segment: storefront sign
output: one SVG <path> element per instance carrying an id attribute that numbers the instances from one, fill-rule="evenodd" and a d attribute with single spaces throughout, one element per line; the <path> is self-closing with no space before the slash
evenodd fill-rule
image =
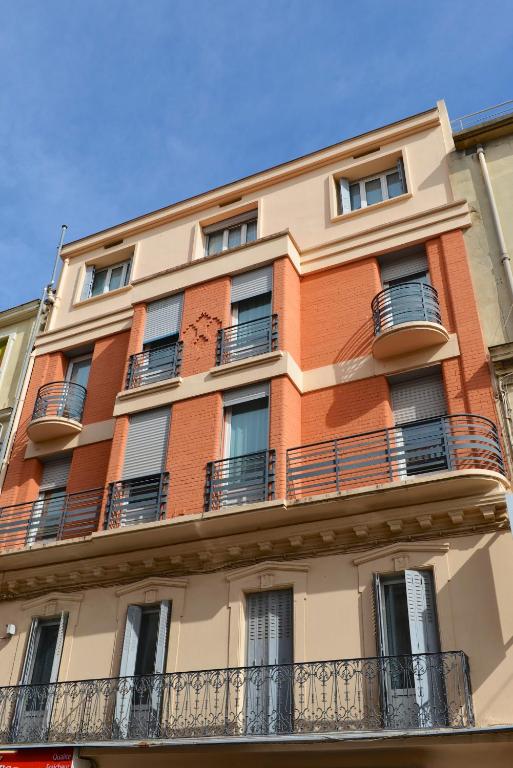
<path id="1" fill-rule="evenodd" d="M 49 748 L 5 750 L 0 751 L 0 768 L 73 768 L 74 764 L 74 750 L 65 748 Z"/>

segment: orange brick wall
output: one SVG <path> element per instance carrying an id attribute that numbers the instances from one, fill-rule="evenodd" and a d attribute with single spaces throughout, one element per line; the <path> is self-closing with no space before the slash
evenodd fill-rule
<path id="1" fill-rule="evenodd" d="M 381 289 L 379 270 L 377 260 L 373 258 L 352 263 L 304 277 L 301 283 L 301 324 L 302 368 L 306 370 L 370 354 L 373 337 L 371 302 L 373 298 Z"/>
<path id="2" fill-rule="evenodd" d="M 112 440 L 92 444 L 79 447 L 74 450 L 70 470 L 67 487 L 68 494 L 97 488 L 105 486 L 107 471 L 111 452 Z"/>
<path id="3" fill-rule="evenodd" d="M 301 358 L 300 323 L 301 297 L 300 278 L 289 259 L 284 257 L 274 262 L 273 283 L 273 312 L 278 314 L 279 349 L 285 350 L 291 353 L 295 360 L 299 365 Z"/>
<path id="4" fill-rule="evenodd" d="M 230 280 L 227 276 L 210 282 L 189 288 L 185 291 L 182 322 L 182 331 L 181 336 L 184 342 L 183 357 L 181 376 L 187 376 L 208 370 L 215 365 L 215 356 L 217 333 L 219 328 L 231 325 L 230 316 Z"/>
<path id="5" fill-rule="evenodd" d="M 305 394 L 302 398 L 302 445 L 330 439 L 339 436 L 346 436 L 387 427 L 392 425 L 392 414 L 389 399 L 389 388 L 385 376 L 380 376 L 327 388 Z"/>
<path id="6" fill-rule="evenodd" d="M 275 498 L 285 498 L 285 474 L 286 470 L 285 463 L 285 455 L 287 449 L 301 444 L 301 395 L 287 377 L 279 377 L 271 381 L 270 396 L 270 419 L 269 448 L 276 450 L 275 480 Z"/>
<path id="7" fill-rule="evenodd" d="M 167 510 L 168 517 L 203 512 L 206 469 L 207 462 L 221 457 L 222 415 L 222 393 L 214 393 L 173 404 L 167 462 L 167 470 L 170 474 L 170 483 Z"/>
<path id="8" fill-rule="evenodd" d="M 88 424 L 112 418 L 116 395 L 125 387 L 123 377 L 126 365 L 128 344 L 130 333 L 127 331 L 122 333 L 100 339 L 95 344 L 91 368 L 87 388 L 87 394 L 83 418 L 83 423 Z"/>

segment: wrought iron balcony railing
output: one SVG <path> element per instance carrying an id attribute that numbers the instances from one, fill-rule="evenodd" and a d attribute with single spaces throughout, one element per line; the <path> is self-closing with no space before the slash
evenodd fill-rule
<path id="1" fill-rule="evenodd" d="M 158 521 L 164 517 L 167 497 L 168 481 L 168 472 L 154 475 L 130 479 L 109 484 L 107 511 L 105 522 L 105 529 L 122 527 Z"/>
<path id="2" fill-rule="evenodd" d="M 244 359 L 277 350 L 278 346 L 278 316 L 274 314 L 267 317 L 246 322 L 226 328 L 220 329 L 217 336 L 216 357 L 216 366 Z"/>
<path id="3" fill-rule="evenodd" d="M 447 728 L 458 729 L 474 725 L 468 661 L 463 651 L 441 653 L 338 660 L 255 667 L 220 669 L 147 676 L 54 683 L 49 685 L 0 687 L 0 739 L 4 744 L 105 742 L 132 739 L 178 739 L 220 737 L 289 735 L 311 733 Z"/>
<path id="4" fill-rule="evenodd" d="M 182 359 L 183 342 L 179 341 L 172 344 L 164 344 L 131 356 L 129 362 L 126 384 L 126 389 L 129 389 L 173 378 L 179 375 Z"/>
<path id="5" fill-rule="evenodd" d="M 218 509 L 224 506 L 251 503 L 270 500 L 274 497 L 274 481 L 275 451 L 270 449 L 231 458 L 209 462 L 207 466 L 207 471 L 205 495 L 205 511 Z"/>
<path id="6" fill-rule="evenodd" d="M 79 384 L 69 381 L 60 381 L 43 385 L 39 388 L 32 416 L 32 420 L 48 417 L 56 417 L 69 419 L 77 422 L 81 422 L 86 394 L 86 388 Z"/>
<path id="7" fill-rule="evenodd" d="M 421 282 L 407 282 L 386 288 L 375 296 L 371 303 L 375 335 L 400 324 L 406 323 L 427 321 L 441 325 L 441 318 L 437 290 L 431 286 Z"/>
<path id="8" fill-rule="evenodd" d="M 66 539 L 88 535 L 97 530 L 104 492 L 103 487 L 72 494 L 56 494 L 47 499 L 43 498 L 32 502 L 0 508 L 0 546 L 5 547 L 26 546 L 30 544 L 46 541 Z"/>
<path id="9" fill-rule="evenodd" d="M 343 437 L 287 450 L 287 494 L 291 499 L 347 490 L 364 486 L 385 483 L 424 473 L 470 469 L 489 470 L 505 474 L 497 428 L 492 421 L 484 417 L 468 414 L 459 414 L 418 421 L 391 428 Z"/>

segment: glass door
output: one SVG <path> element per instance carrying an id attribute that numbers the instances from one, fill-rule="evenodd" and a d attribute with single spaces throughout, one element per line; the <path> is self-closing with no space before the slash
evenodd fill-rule
<path id="1" fill-rule="evenodd" d="M 266 473 L 269 423 L 268 398 L 265 397 L 233 405 L 226 410 L 225 418 L 226 438 L 226 452 L 229 459 L 225 480 L 225 503 L 239 504 L 259 501 L 264 498 L 266 491 L 264 487 Z"/>
<path id="2" fill-rule="evenodd" d="M 266 293 L 240 301 L 233 305 L 233 313 L 236 329 L 235 344 L 229 355 L 231 360 L 241 359 L 270 351 L 271 345 L 271 333 L 272 293 Z"/>

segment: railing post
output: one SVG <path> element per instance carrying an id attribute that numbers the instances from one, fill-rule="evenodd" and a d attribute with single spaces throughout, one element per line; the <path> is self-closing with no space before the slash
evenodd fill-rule
<path id="1" fill-rule="evenodd" d="M 206 468 L 206 476 L 205 499 L 205 510 L 206 512 L 210 511 L 211 507 L 212 495 L 213 473 L 213 468 L 214 462 L 208 462 Z"/>
<path id="2" fill-rule="evenodd" d="M 391 483 L 394 479 L 394 469 L 393 465 L 391 448 L 390 435 L 390 428 L 385 428 L 385 435 L 386 457 L 386 462 L 388 465 L 388 474 Z"/>
<path id="3" fill-rule="evenodd" d="M 453 468 L 454 464 L 454 458 L 452 455 L 452 449 L 450 439 L 450 417 L 441 417 L 441 422 L 443 440 L 444 448 L 447 464 L 447 468 L 450 472 Z"/>
<path id="4" fill-rule="evenodd" d="M 426 307 L 425 298 L 425 294 L 424 285 L 421 281 L 420 283 L 421 303 L 423 316 L 425 321 L 429 320 Z"/>
<path id="5" fill-rule="evenodd" d="M 224 329 L 220 328 L 217 332 L 216 347 L 216 366 L 221 365 L 223 361 L 224 351 Z"/>
<path id="6" fill-rule="evenodd" d="M 108 486 L 108 491 L 106 508 L 106 512 L 104 524 L 104 529 L 107 530 L 109 529 L 112 515 L 112 510 L 113 504 L 115 483 L 111 482 Z"/>
<path id="7" fill-rule="evenodd" d="M 334 439 L 334 453 L 335 469 L 335 473 L 336 491 L 339 492 L 340 490 L 339 470 L 338 451 L 338 439 Z"/>
<path id="8" fill-rule="evenodd" d="M 165 515 L 165 507 L 167 499 L 167 495 L 165 492 L 165 485 L 167 485 L 167 473 L 161 473 L 159 479 L 159 484 L 157 500 L 158 519 L 161 520 Z"/>
<path id="9" fill-rule="evenodd" d="M 178 341 L 175 346 L 175 366 L 174 375 L 177 376 L 179 375 L 181 369 L 183 349 L 183 341 Z"/>
<path id="10" fill-rule="evenodd" d="M 465 699 L 466 709 L 467 709 L 468 721 L 467 726 L 475 726 L 475 717 L 474 713 L 472 693 L 469 661 L 467 656 L 464 652 L 460 651 L 460 656 L 463 667 L 463 679 Z"/>
<path id="11" fill-rule="evenodd" d="M 271 340 L 270 351 L 275 351 L 279 349 L 278 336 L 278 314 L 273 314 L 271 318 Z"/>
<path id="12" fill-rule="evenodd" d="M 65 494 L 65 500 L 60 516 L 58 528 L 57 533 L 57 537 L 56 535 L 57 540 L 61 540 L 64 528 L 64 526 L 67 515 L 69 499 L 69 494 Z"/>

